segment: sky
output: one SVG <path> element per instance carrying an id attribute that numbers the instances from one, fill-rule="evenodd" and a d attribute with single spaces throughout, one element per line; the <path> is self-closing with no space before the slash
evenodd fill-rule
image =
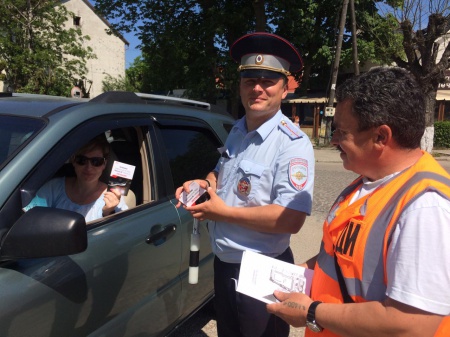
<path id="1" fill-rule="evenodd" d="M 141 51 L 137 48 L 140 42 L 137 37 L 130 33 L 131 34 L 123 34 L 124 38 L 128 41 L 130 45 L 129 46 L 126 50 L 126 68 L 128 68 L 135 58 L 141 55 Z"/>

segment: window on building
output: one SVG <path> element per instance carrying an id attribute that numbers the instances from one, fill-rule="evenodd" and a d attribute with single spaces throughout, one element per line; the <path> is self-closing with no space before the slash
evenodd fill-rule
<path id="1" fill-rule="evenodd" d="M 73 22 L 74 26 L 81 26 L 81 17 L 78 16 L 74 16 L 73 18 Z"/>

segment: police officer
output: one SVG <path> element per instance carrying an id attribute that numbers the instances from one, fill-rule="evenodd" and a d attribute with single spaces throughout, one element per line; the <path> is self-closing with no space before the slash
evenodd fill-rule
<path id="1" fill-rule="evenodd" d="M 207 219 L 212 248 L 216 256 L 214 264 L 215 278 L 215 294 L 218 337 L 258 336 L 280 337 L 289 335 L 289 326 L 280 319 L 267 313 L 264 303 L 235 292 L 243 251 L 249 250 L 292 263 L 293 257 L 289 244 L 291 234 L 298 233 L 311 209 L 313 193 L 314 157 L 312 145 L 308 137 L 286 117 L 281 112 L 281 102 L 287 95 L 288 75 L 302 69 L 301 55 L 290 42 L 274 34 L 260 32 L 246 35 L 238 39 L 231 47 L 231 57 L 239 63 L 241 100 L 246 112 L 245 116 L 236 122 L 231 131 L 224 147 L 220 148 L 221 157 L 215 169 L 204 179 L 196 180 L 201 187 L 208 188 L 211 199 L 199 205 L 185 208 L 196 218 Z M 189 181 L 176 191 L 177 199 L 183 190 L 188 191 Z"/>

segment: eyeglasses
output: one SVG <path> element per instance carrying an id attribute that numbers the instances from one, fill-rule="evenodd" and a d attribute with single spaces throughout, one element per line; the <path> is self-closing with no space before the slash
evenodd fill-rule
<path id="1" fill-rule="evenodd" d="M 78 165 L 83 166 L 87 164 L 88 160 L 93 167 L 99 167 L 106 163 L 106 159 L 103 157 L 90 157 L 90 158 L 83 155 L 77 155 L 76 157 L 75 155 L 74 162 Z"/>

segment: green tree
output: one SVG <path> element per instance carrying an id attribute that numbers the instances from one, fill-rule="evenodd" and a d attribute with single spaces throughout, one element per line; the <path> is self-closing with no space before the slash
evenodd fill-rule
<path id="1" fill-rule="evenodd" d="M 15 92 L 26 92 L 67 96 L 70 92 L 70 88 L 76 83 L 76 78 L 82 78 L 86 72 L 85 60 L 95 57 L 91 48 L 83 48 L 83 40 L 89 40 L 89 36 L 83 36 L 80 30 L 65 28 L 65 24 L 72 15 L 58 0 L 1 0 L 0 13 L 0 59 L 5 65 L 5 81 Z"/>
<path id="2" fill-rule="evenodd" d="M 228 53 L 229 44 L 245 32 L 254 30 L 255 22 L 253 4 L 258 1 L 233 0 L 204 0 L 200 1 L 182 0 L 169 0 L 157 1 L 153 0 L 131 1 L 118 3 L 112 0 L 96 0 L 96 7 L 104 16 L 118 23 L 113 27 L 119 31 L 126 32 L 135 31 L 141 42 L 141 48 L 144 62 L 148 63 L 149 71 L 144 77 L 143 82 L 146 91 L 166 93 L 175 89 L 187 89 L 187 95 L 191 98 L 215 103 L 223 87 L 235 89 L 237 76 L 235 75 L 237 67 L 229 58 Z M 232 95 L 230 99 L 236 101 L 236 95 Z"/>
<path id="3" fill-rule="evenodd" d="M 229 48 L 234 41 L 245 33 L 256 31 L 274 32 L 293 42 L 300 50 L 304 59 L 305 67 L 301 89 L 305 91 L 309 88 L 322 89 L 327 86 L 332 61 L 342 0 L 318 0 L 314 1 L 280 0 L 267 1 L 259 0 L 181 0 L 177 1 L 133 0 L 121 3 L 113 0 L 96 0 L 96 7 L 107 17 L 116 22 L 115 28 L 120 31 L 135 31 L 142 43 L 143 59 L 149 66 L 145 81 L 149 90 L 165 92 L 179 88 L 187 89 L 187 95 L 192 98 L 215 103 L 217 97 L 226 90 L 230 110 L 236 117 L 240 103 L 239 99 L 237 65 L 229 58 Z M 361 62 L 373 58 L 376 51 L 374 46 L 362 32 L 359 42 Z M 358 8 L 358 20 L 369 18 L 376 12 L 375 0 L 360 0 Z M 347 36 L 343 47 L 342 64 L 351 64 L 351 36 Z M 297 78 L 300 82 L 302 74 L 298 74 Z"/>
<path id="4" fill-rule="evenodd" d="M 422 141 L 421 147 L 430 153 L 433 147 L 434 129 L 434 115 L 436 104 L 436 96 L 439 84 L 444 82 L 445 78 L 444 71 L 449 68 L 450 46 L 446 37 L 450 29 L 450 0 L 392 0 L 386 1 L 386 5 L 380 8 L 380 13 L 386 20 L 380 24 L 366 27 L 367 31 L 372 33 L 373 39 L 387 64 L 394 62 L 399 66 L 409 70 L 418 80 L 426 97 L 426 124 L 427 128 Z M 401 44 L 401 48 L 396 47 Z"/>
<path id="5" fill-rule="evenodd" d="M 109 74 L 107 74 L 102 82 L 102 89 L 104 92 L 111 91 L 127 91 L 126 86 L 126 80 L 123 76 L 119 76 L 118 78 L 113 77 Z"/>
<path id="6" fill-rule="evenodd" d="M 299 2 L 294 0 L 278 1 L 245 0 L 237 1 L 224 0 L 214 1 L 130 1 L 118 7 L 116 2 L 109 0 L 98 0 L 96 4 L 98 9 L 109 18 L 120 21 L 115 27 L 121 31 L 135 30 L 141 40 L 145 58 L 151 65 L 151 76 L 152 90 L 168 90 L 181 86 L 188 89 L 190 97 L 207 100 L 213 104 L 219 88 L 214 88 L 214 84 L 217 79 L 222 82 L 218 84 L 231 89 L 231 100 L 237 102 L 237 85 L 236 66 L 229 58 L 228 50 L 232 42 L 241 35 L 251 31 L 274 31 L 294 41 L 305 55 L 306 83 L 308 86 L 309 70 L 326 61 L 327 67 L 331 60 L 335 32 L 334 27 L 341 2 L 336 0 L 326 1 L 311 1 Z"/>
<path id="7" fill-rule="evenodd" d="M 104 92 L 109 91 L 113 91 L 117 90 L 121 91 L 142 92 L 150 92 L 146 89 L 144 81 L 145 77 L 148 72 L 147 65 L 141 56 L 138 57 L 136 57 L 129 67 L 125 72 L 125 77 L 120 76 L 117 78 L 112 77 L 111 75 L 107 74 L 105 79 L 102 82 L 102 89 Z"/>

